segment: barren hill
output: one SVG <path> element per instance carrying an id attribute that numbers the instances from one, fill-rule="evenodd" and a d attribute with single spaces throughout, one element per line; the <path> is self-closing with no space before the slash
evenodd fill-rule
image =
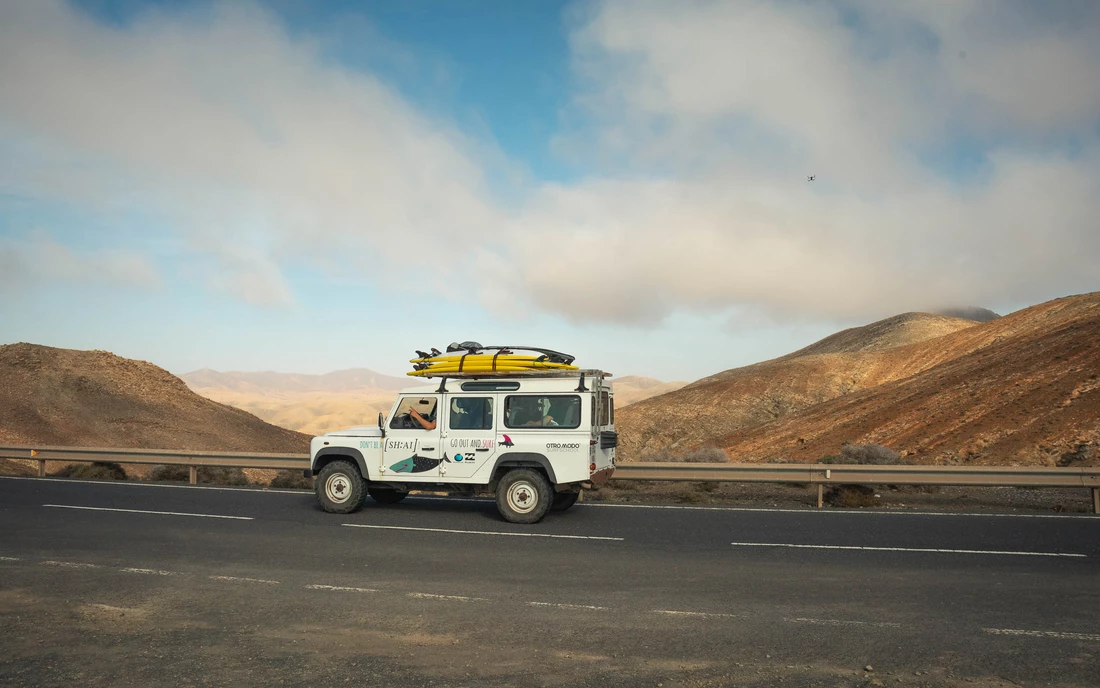
<path id="1" fill-rule="evenodd" d="M 909 376 L 938 362 L 935 356 L 914 355 L 898 357 L 886 354 L 903 347 L 979 326 L 973 321 L 922 313 L 907 313 L 863 326 L 846 330 L 784 357 L 719 373 L 692 383 L 679 390 L 632 404 L 617 414 L 616 423 L 620 431 L 621 458 L 633 461 L 649 453 L 669 450 L 674 452 L 712 445 L 740 429 L 783 417 L 827 400 L 859 390 Z"/>
<path id="2" fill-rule="evenodd" d="M 78 351 L 23 343 L 0 346 L 0 442 L 11 444 L 129 447 L 175 449 L 307 453 L 309 437 L 271 425 L 241 410 L 210 401 L 192 392 L 180 379 L 150 363 L 122 358 L 105 351 Z"/>
<path id="3" fill-rule="evenodd" d="M 739 462 L 781 458 L 807 462 L 838 451 L 844 441 L 884 444 L 922 463 L 1052 464 L 1100 465 L 1100 296 L 1099 292 L 1055 300 L 929 342 L 896 349 L 888 353 L 900 364 L 919 358 L 937 363 L 909 377 L 819 404 L 799 414 L 733 432 L 721 443 Z"/>
<path id="4" fill-rule="evenodd" d="M 910 312 L 884 319 L 865 326 L 850 328 L 829 336 L 811 345 L 779 359 L 784 360 L 809 355 L 835 353 L 852 353 L 880 351 L 930 339 L 954 332 L 975 325 L 972 320 L 925 313 Z"/>

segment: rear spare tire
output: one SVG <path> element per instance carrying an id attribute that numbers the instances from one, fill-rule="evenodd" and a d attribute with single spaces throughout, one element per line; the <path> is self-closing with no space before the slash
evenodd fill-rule
<path id="1" fill-rule="evenodd" d="M 496 493 L 496 499 L 499 512 L 507 521 L 515 523 L 532 524 L 541 520 L 550 509 L 554 494 L 550 483 L 542 473 L 528 468 L 517 468 L 509 471 L 500 479 Z"/>
<path id="2" fill-rule="evenodd" d="M 315 483 L 315 489 L 318 500 L 324 510 L 331 513 L 348 514 L 361 508 L 366 495 L 366 487 L 365 482 L 356 465 L 350 461 L 338 460 L 325 465 L 320 472 Z"/>

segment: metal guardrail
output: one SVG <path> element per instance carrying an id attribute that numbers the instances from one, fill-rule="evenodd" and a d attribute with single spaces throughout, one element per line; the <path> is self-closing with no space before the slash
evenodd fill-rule
<path id="1" fill-rule="evenodd" d="M 1087 488 L 1091 491 L 1094 513 L 1100 514 L 1100 467 L 1065 467 L 912 466 L 908 465 L 887 466 L 812 464 L 742 464 L 626 463 L 616 466 L 614 480 L 704 481 L 791 483 L 817 485 L 818 507 L 823 506 L 823 490 L 826 485 L 862 484 Z M 197 468 L 210 466 L 247 468 L 304 470 L 310 467 L 309 455 L 300 454 L 247 453 L 104 448 L 0 446 L 0 458 L 37 460 L 39 476 L 45 476 L 46 461 L 71 461 L 177 465 L 189 466 L 191 484 L 197 483 Z"/>
<path id="2" fill-rule="evenodd" d="M 138 464 L 183 465 L 189 467 L 190 484 L 197 484 L 197 468 L 202 467 L 236 467 L 240 468 L 304 470 L 310 467 L 309 454 L 300 454 L 188 451 L 115 448 L 48 447 L 6 446 L 0 448 L 0 458 L 38 461 L 38 476 L 45 477 L 46 461 L 131 463 Z"/>
<path id="3" fill-rule="evenodd" d="M 857 484 L 1029 487 L 1090 488 L 1094 513 L 1100 514 L 1100 467 L 1017 467 L 901 465 L 879 466 L 840 464 L 726 464 L 635 463 L 618 465 L 613 477 L 617 480 L 709 481 L 792 483 L 817 485 L 818 507 L 823 506 L 823 490 L 826 485 Z"/>

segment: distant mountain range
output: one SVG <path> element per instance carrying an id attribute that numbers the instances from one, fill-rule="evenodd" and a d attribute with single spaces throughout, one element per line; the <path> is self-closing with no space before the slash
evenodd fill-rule
<path id="1" fill-rule="evenodd" d="M 400 389 L 425 383 L 421 380 L 386 376 L 367 369 L 350 369 L 319 375 L 312 375 L 266 372 L 225 372 L 203 369 L 180 376 L 191 389 L 207 398 L 243 409 L 273 424 L 306 433 L 319 434 L 335 429 L 376 423 L 378 412 L 388 412 Z M 646 377 L 628 376 L 614 380 L 617 408 L 639 400 L 678 389 L 686 382 L 664 382 Z"/>
<path id="2" fill-rule="evenodd" d="M 717 373 L 686 385 L 630 376 L 615 380 L 620 460 L 631 461 L 659 452 L 674 456 L 701 447 L 721 447 L 737 462 L 782 461 L 811 462 L 838 451 L 845 442 L 884 444 L 920 463 L 1100 465 L 1100 296 L 1099 292 L 1058 299 L 984 322 L 928 313 L 908 313 L 837 333 L 800 350 L 772 360 Z M 197 371 L 178 378 L 150 363 L 125 359 L 103 351 L 75 351 L 23 343 L 0 346 L 0 442 L 11 444 L 67 445 L 285 452 L 306 452 L 309 434 L 356 425 L 371 425 L 409 380 L 358 368 L 321 375 Z"/>

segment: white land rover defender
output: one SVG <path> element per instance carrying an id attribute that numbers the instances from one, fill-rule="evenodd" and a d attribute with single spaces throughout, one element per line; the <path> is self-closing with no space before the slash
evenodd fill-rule
<path id="1" fill-rule="evenodd" d="M 574 369 L 458 374 L 430 385 L 402 390 L 388 417 L 379 414 L 379 427 L 358 427 L 313 438 L 311 445 L 311 470 L 319 503 L 327 512 L 348 513 L 360 508 L 367 494 L 382 504 L 397 503 L 413 489 L 495 493 L 498 510 L 506 520 L 516 523 L 537 523 L 549 510 L 565 510 L 576 502 L 581 490 L 604 483 L 613 473 L 617 436 L 614 429 L 613 396 L 607 372 Z"/>

